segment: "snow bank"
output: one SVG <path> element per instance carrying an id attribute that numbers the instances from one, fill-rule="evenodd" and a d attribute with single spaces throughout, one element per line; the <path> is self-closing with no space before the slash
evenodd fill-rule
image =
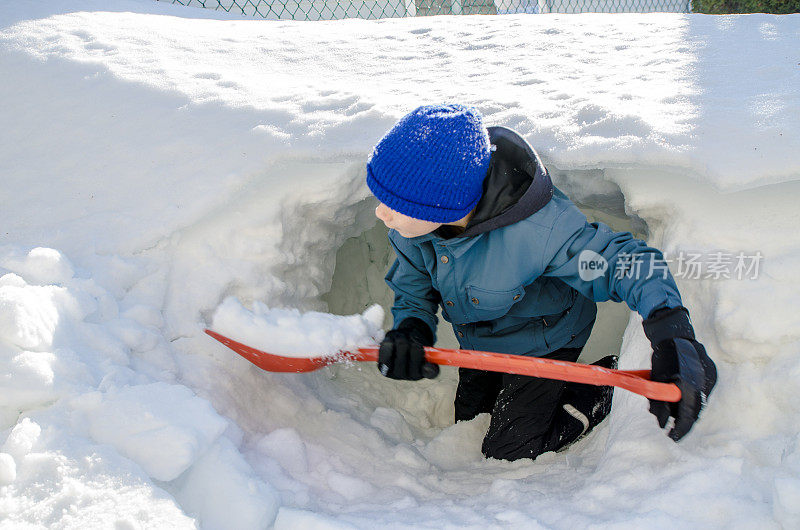
<path id="1" fill-rule="evenodd" d="M 214 453 L 212 466 L 223 467 L 228 491 L 254 496 L 253 491 L 261 492 L 256 503 L 241 510 L 237 520 L 247 527 L 263 527 L 274 519 L 278 507 L 272 488 L 255 478 L 227 439 L 219 439 L 230 423 L 184 385 L 174 384 L 178 370 L 165 338 L 157 326 L 163 323 L 158 308 L 137 304 L 123 311 L 114 296 L 90 278 L 76 278 L 72 264 L 55 249 L 6 247 L 0 265 L 0 382 L 3 398 L 0 402 L 0 422 L 5 431 L 0 438 L 0 514 L 14 525 L 56 523 L 75 527 L 121 525 L 131 526 L 186 527 L 194 524 L 183 512 L 202 515 L 205 526 L 223 528 L 221 521 L 231 521 L 224 498 L 200 505 L 184 502 L 179 509 L 172 496 L 153 481 L 173 483 L 168 490 L 179 497 L 186 491 L 209 495 L 220 485 L 210 484 L 201 472 L 184 473 L 201 465 Z M 61 505 L 86 508 L 63 511 Z"/>
<path id="2" fill-rule="evenodd" d="M 309 526 L 642 526 L 797 527 L 800 483 L 800 406 L 793 397 L 800 372 L 800 317 L 792 309 L 798 295 L 797 182 L 800 175 L 800 75 L 796 55 L 800 16 L 611 15 L 464 17 L 307 23 L 259 21 L 151 2 L 74 0 L 54 3 L 19 2 L 0 8 L 0 131 L 0 180 L 3 192 L 0 241 L 0 517 L 9 525 L 246 528 Z M 306 332 L 304 315 L 327 310 L 327 298 L 350 316 L 316 320 L 327 332 L 319 347 L 374 336 L 382 319 L 371 303 L 387 301 L 380 277 L 389 256 L 381 237 L 371 237 L 336 264 L 336 252 L 350 239 L 374 228 L 374 202 L 364 184 L 364 163 L 373 144 L 401 115 L 420 104 L 445 100 L 477 105 L 490 123 L 516 128 L 541 152 L 561 188 L 601 213 L 634 215 L 646 224 L 650 241 L 668 253 L 761 252 L 765 260 L 757 280 L 677 277 L 700 337 L 720 367 L 720 383 L 700 424 L 677 446 L 660 433 L 642 398 L 618 391 L 610 420 L 569 452 L 516 463 L 484 461 L 478 452 L 487 417 L 452 426 L 453 369 L 444 369 L 438 381 L 388 381 L 366 366 L 331 367 L 306 375 L 264 373 L 202 334 L 217 312 L 239 327 L 242 311 L 226 298 L 239 299 L 294 350 L 287 324 Z M 621 347 L 623 367 L 646 367 L 649 349 L 636 315 L 631 315 Z M 334 274 L 351 282 L 331 291 Z"/>

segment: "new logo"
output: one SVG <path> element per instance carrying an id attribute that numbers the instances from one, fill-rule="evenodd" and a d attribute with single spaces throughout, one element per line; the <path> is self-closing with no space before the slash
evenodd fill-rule
<path id="1" fill-rule="evenodd" d="M 584 281 L 591 281 L 600 277 L 603 276 L 608 268 L 608 262 L 603 256 L 591 250 L 582 250 L 578 257 L 579 277 Z"/>

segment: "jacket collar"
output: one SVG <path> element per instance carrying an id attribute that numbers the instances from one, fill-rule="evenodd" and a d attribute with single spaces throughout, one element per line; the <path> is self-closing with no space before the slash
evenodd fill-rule
<path id="1" fill-rule="evenodd" d="M 516 132 L 507 127 L 488 127 L 490 141 L 494 148 L 492 155 L 491 164 L 483 183 L 483 192 L 472 217 L 462 233 L 448 238 L 448 227 L 441 227 L 432 233 L 436 238 L 447 241 L 470 239 L 474 236 L 515 223 L 532 215 L 549 202 L 553 195 L 553 185 L 546 169 L 534 149 Z"/>
<path id="2" fill-rule="evenodd" d="M 413 238 L 409 238 L 409 241 L 416 244 L 426 241 L 430 241 L 435 246 L 439 246 L 447 248 L 454 258 L 459 258 L 481 238 L 479 237 L 468 237 L 470 238 L 455 237 L 447 239 L 438 235 L 434 232 Z"/>

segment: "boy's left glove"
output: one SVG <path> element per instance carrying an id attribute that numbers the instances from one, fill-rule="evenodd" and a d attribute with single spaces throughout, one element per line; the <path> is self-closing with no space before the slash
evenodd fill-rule
<path id="1" fill-rule="evenodd" d="M 644 331 L 653 348 L 651 378 L 654 381 L 674 383 L 681 389 L 681 400 L 674 403 L 650 400 L 650 412 L 656 416 L 660 427 L 664 428 L 670 416 L 675 418 L 674 426 L 667 435 L 676 442 L 689 432 L 717 381 L 716 366 L 707 354 L 703 345 L 696 340 L 687 309 L 681 306 L 673 308 L 664 308 L 654 311 L 643 323 Z"/>

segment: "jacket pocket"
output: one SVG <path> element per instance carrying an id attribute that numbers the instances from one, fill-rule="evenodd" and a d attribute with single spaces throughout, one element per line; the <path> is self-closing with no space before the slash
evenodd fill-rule
<path id="1" fill-rule="evenodd" d="M 513 305 L 521 300 L 525 295 L 525 290 L 523 286 L 519 286 L 508 290 L 491 290 L 482 288 L 474 285 L 466 286 L 467 301 L 466 305 L 470 313 L 475 316 L 474 320 L 483 321 L 496 319 L 506 314 Z"/>
<path id="2" fill-rule="evenodd" d="M 526 287 L 526 296 L 525 301 L 514 308 L 513 314 L 522 316 L 537 317 L 542 317 L 550 315 L 557 315 L 568 309 L 575 303 L 577 292 L 566 284 L 558 280 L 548 278 L 538 280 Z"/>

